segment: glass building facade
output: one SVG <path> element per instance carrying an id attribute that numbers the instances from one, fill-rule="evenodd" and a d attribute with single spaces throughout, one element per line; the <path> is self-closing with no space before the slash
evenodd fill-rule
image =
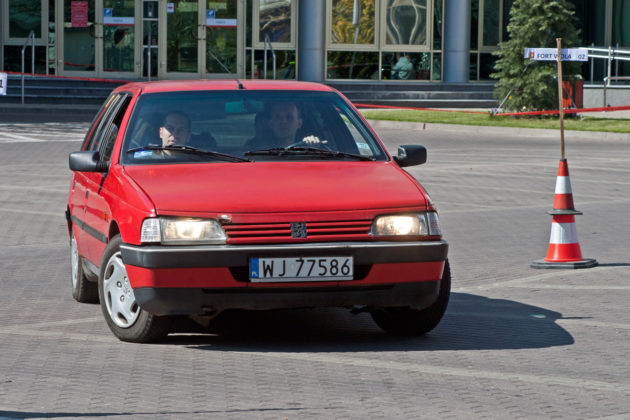
<path id="1" fill-rule="evenodd" d="M 214 78 L 228 77 L 232 73 L 244 78 L 298 79 L 299 0 L 0 0 L 0 71 L 21 72 L 21 50 L 32 30 L 35 42 L 35 71 L 40 74 L 132 79 Z M 320 31 L 325 40 L 323 80 L 420 81 L 444 81 L 445 16 L 450 0 L 317 0 L 325 3 L 325 16 L 321 23 L 307 30 Z M 512 0 L 470 0 L 470 29 L 454 36 L 469 37 L 469 82 L 489 80 L 496 60 L 492 54 L 508 36 L 507 27 Z M 575 8 L 583 46 L 630 48 L 630 0 L 571 0 Z M 607 71 L 605 60 L 583 64 L 583 78 L 588 81 L 601 82 Z M 630 75 L 630 62 L 615 62 L 614 75 Z M 30 50 L 26 55 L 26 69 L 31 69 Z"/>

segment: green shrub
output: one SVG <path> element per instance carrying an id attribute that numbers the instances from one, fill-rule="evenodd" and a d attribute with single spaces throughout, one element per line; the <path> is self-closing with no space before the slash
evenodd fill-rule
<path id="1" fill-rule="evenodd" d="M 498 81 L 495 86 L 494 94 L 501 102 L 509 93 L 510 98 L 503 104 L 503 108 L 512 111 L 524 111 L 558 109 L 557 70 L 555 62 L 533 61 L 524 58 L 524 48 L 556 48 L 556 38 L 562 38 L 562 48 L 569 48 L 578 46 L 579 41 L 572 4 L 565 0 L 515 0 L 510 13 L 510 20 L 507 28 L 510 39 L 499 44 L 499 49 L 493 54 L 498 57 L 495 67 L 496 72 L 490 76 Z M 568 75 L 578 74 L 581 64 L 573 62 L 563 62 L 563 79 L 569 79 Z"/>

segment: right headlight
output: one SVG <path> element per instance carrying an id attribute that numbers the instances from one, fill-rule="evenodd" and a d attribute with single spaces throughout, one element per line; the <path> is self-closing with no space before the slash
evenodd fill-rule
<path id="1" fill-rule="evenodd" d="M 182 218 L 150 218 L 143 221 L 141 232 L 141 243 L 161 243 L 166 245 L 203 244 L 225 244 L 227 237 L 221 225 L 216 220 L 210 219 Z"/>
<path id="2" fill-rule="evenodd" d="M 372 234 L 379 237 L 388 236 L 441 236 L 441 231 L 437 214 L 433 212 L 398 215 L 386 215 L 376 217 L 372 225 Z"/>

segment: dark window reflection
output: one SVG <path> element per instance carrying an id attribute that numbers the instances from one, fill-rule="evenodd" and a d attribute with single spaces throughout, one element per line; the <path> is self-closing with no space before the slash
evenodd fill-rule
<path id="1" fill-rule="evenodd" d="M 30 31 L 33 30 L 35 37 L 41 37 L 41 1 L 25 0 L 11 0 L 9 3 L 9 37 L 27 37 Z"/>
<path id="2" fill-rule="evenodd" d="M 368 79 L 377 80 L 379 76 L 379 65 L 378 52 L 329 51 L 327 57 L 327 79 Z"/>
<path id="3" fill-rule="evenodd" d="M 431 80 L 441 80 L 442 58 L 442 54 L 440 53 L 434 53 L 433 56 L 433 69 L 432 73 Z"/>
<path id="4" fill-rule="evenodd" d="M 494 68 L 496 60 L 496 57 L 489 53 L 480 53 L 479 80 L 490 80 L 490 74 L 496 70 Z"/>
<path id="5" fill-rule="evenodd" d="M 265 39 L 266 34 L 272 42 L 280 42 L 287 43 L 291 42 L 291 0 L 260 0 L 259 21 L 259 39 L 262 43 Z"/>
<path id="6" fill-rule="evenodd" d="M 499 0 L 485 0 L 484 4 L 483 31 L 483 45 L 488 46 L 494 46 L 498 44 L 499 40 L 499 24 L 500 2 Z"/>
<path id="7" fill-rule="evenodd" d="M 443 0 L 435 0 L 434 7 L 434 20 L 433 49 L 442 49 L 442 27 L 443 11 L 442 4 Z"/>
<path id="8" fill-rule="evenodd" d="M 294 80 L 296 77 L 296 55 L 295 50 L 275 50 L 276 60 L 276 68 L 275 79 Z M 254 70 L 252 75 L 251 71 L 248 77 L 256 79 L 264 79 L 265 50 L 255 50 L 254 55 Z M 273 57 L 270 51 L 267 49 L 267 79 L 274 79 L 273 68 Z M 252 59 L 250 51 L 248 54 L 248 60 Z"/>
<path id="9" fill-rule="evenodd" d="M 430 53 L 383 53 L 382 60 L 382 79 L 401 80 L 430 80 L 430 66 L 431 64 Z"/>
<path id="10" fill-rule="evenodd" d="M 477 58 L 478 54 L 474 53 L 470 54 L 469 69 L 469 80 L 478 80 L 478 73 Z"/>

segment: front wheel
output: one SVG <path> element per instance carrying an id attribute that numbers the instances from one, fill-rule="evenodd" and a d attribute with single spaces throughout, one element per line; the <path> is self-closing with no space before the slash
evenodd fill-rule
<path id="1" fill-rule="evenodd" d="M 79 254 L 78 247 L 74 232 L 73 230 L 70 243 L 71 251 L 71 273 L 72 295 L 75 300 L 82 303 L 93 303 L 98 302 L 98 290 L 97 283 L 89 280 L 86 275 L 83 269 L 83 257 Z"/>
<path id="2" fill-rule="evenodd" d="M 380 309 L 372 311 L 371 315 L 376 324 L 385 331 L 391 334 L 408 336 L 417 335 L 422 335 L 430 331 L 436 327 L 442 318 L 447 307 L 450 295 L 451 281 L 450 269 L 448 259 L 445 263 L 443 275 L 441 281 L 439 293 L 437 300 L 430 306 L 424 309 L 419 310 L 408 307 L 400 307 Z"/>
<path id="3" fill-rule="evenodd" d="M 137 303 L 127 275 L 126 269 L 123 263 L 120 248 L 122 241 L 118 234 L 108 243 L 102 258 L 101 267 L 98 284 L 98 289 L 102 312 L 110 329 L 119 340 L 139 343 L 152 341 L 165 337 L 169 332 L 171 320 L 167 317 L 159 317 L 142 310 Z"/>

